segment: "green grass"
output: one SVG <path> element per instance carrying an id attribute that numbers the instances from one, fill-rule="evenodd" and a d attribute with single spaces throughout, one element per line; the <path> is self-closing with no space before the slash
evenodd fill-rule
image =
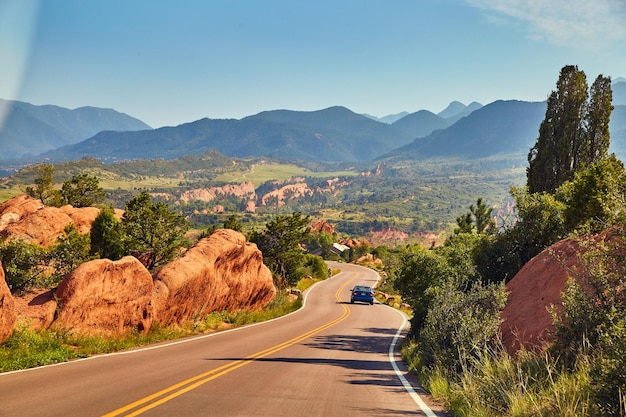
<path id="1" fill-rule="evenodd" d="M 323 178 L 341 176 L 354 176 L 359 174 L 353 171 L 339 171 L 317 172 L 310 171 L 296 165 L 290 164 L 266 163 L 268 164 L 257 164 L 252 166 L 251 169 L 243 171 L 232 171 L 221 174 L 216 177 L 215 181 L 220 182 L 227 182 L 231 183 L 236 182 L 252 181 L 255 187 L 258 187 L 267 181 L 276 180 L 284 181 L 296 177 L 306 177 Z"/>
<path id="2" fill-rule="evenodd" d="M 589 415 L 593 405 L 591 400 L 590 367 L 588 362 L 580 361 L 574 370 L 567 370 L 556 364 L 557 360 L 544 352 L 535 352 L 523 351 L 514 356 L 509 355 L 501 346 L 496 349 L 482 351 L 469 363 L 465 365 L 462 373 L 453 375 L 436 367 L 432 369 L 422 368 L 418 344 L 408 340 L 402 347 L 403 359 L 408 363 L 410 371 L 417 374 L 424 388 L 454 416 L 475 417 L 561 416 L 570 417 Z"/>
<path id="3" fill-rule="evenodd" d="M 11 188 L 0 188 L 0 203 L 8 200 L 18 195 L 24 194 L 24 190 L 20 188 L 26 188 L 24 187 L 13 187 Z"/>

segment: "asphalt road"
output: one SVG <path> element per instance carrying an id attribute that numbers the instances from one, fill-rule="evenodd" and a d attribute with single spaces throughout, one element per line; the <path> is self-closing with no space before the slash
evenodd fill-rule
<path id="1" fill-rule="evenodd" d="M 280 319 L 219 333 L 154 345 L 150 347 L 24 371 L 0 374 L 0 417 L 57 416 L 69 417 L 106 416 L 269 416 L 426 416 L 443 415 L 421 391 L 396 353 L 407 325 L 406 317 L 386 305 L 349 304 L 350 288 L 357 284 L 375 285 L 378 277 L 373 271 L 353 265 L 332 264 L 342 269 L 342 273 L 311 288 L 305 294 L 304 308 Z"/>

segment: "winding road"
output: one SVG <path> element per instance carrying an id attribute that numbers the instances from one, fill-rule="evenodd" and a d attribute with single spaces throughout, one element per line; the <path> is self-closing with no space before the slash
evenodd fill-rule
<path id="1" fill-rule="evenodd" d="M 69 417 L 107 416 L 269 416 L 445 416 L 421 390 L 400 359 L 397 350 L 408 324 L 404 315 L 385 305 L 349 304 L 350 288 L 357 284 L 375 285 L 378 277 L 374 271 L 353 265 L 332 263 L 341 273 L 312 287 L 306 292 L 303 308 L 285 317 L 214 334 L 188 338 L 132 350 L 23 371 L 0 374 L 0 417 L 58 416 Z"/>

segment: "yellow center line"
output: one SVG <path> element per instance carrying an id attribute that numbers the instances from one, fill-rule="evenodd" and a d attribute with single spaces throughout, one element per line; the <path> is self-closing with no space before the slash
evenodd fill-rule
<path id="1" fill-rule="evenodd" d="M 253 354 L 241 359 L 200 374 L 180 382 L 104 415 L 101 417 L 112 417 L 119 416 L 128 411 L 144 406 L 128 414 L 125 414 L 126 417 L 136 416 L 156 407 L 219 377 L 246 365 L 254 361 L 265 357 L 298 343 L 303 340 L 331 327 L 344 320 L 350 315 L 350 310 L 346 305 L 342 304 L 344 310 L 341 316 L 323 325 L 284 342 Z M 341 301 L 339 294 L 348 284 L 351 280 L 344 283 L 337 291 L 335 295 L 337 301 Z"/>

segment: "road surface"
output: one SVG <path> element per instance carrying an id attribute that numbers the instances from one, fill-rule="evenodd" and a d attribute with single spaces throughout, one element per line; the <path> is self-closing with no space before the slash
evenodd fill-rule
<path id="1" fill-rule="evenodd" d="M 378 277 L 372 270 L 348 264 L 333 264 L 341 273 L 310 288 L 305 294 L 305 303 L 301 310 L 279 319 L 223 332 L 154 345 L 149 347 L 23 371 L 0 374 L 0 417 L 103 416 L 269 416 L 444 416 L 418 388 L 414 378 L 408 374 L 396 351 L 407 326 L 406 317 L 386 305 L 349 304 L 350 288 L 357 284 L 375 285 Z"/>

